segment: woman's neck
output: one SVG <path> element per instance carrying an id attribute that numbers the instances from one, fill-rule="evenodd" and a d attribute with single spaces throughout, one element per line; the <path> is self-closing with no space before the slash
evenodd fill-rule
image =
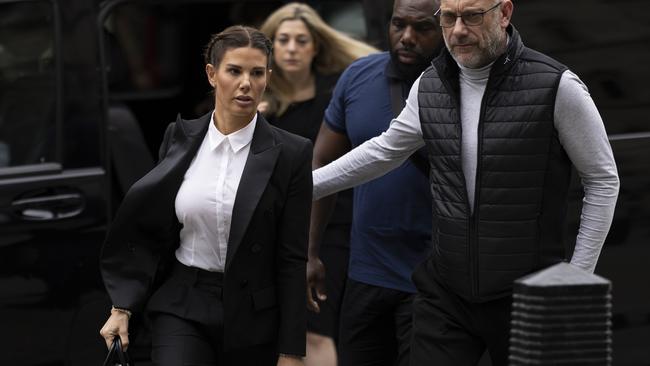
<path id="1" fill-rule="evenodd" d="M 285 73 L 285 77 L 289 83 L 293 86 L 293 94 L 291 97 L 291 102 L 296 102 L 303 101 L 311 99 L 315 96 L 315 75 L 310 69 L 305 72 L 297 73 Z"/>
<path id="2" fill-rule="evenodd" d="M 235 132 L 245 127 L 253 118 L 255 114 L 248 115 L 236 116 L 226 112 L 223 108 L 219 108 L 218 104 L 214 104 L 216 105 L 212 122 L 215 126 L 222 134 L 227 135 Z"/>

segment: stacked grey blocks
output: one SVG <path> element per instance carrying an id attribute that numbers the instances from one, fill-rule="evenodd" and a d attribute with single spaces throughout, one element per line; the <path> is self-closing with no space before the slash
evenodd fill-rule
<path id="1" fill-rule="evenodd" d="M 611 285 L 610 281 L 566 263 L 561 263 L 551 267 L 524 277 L 515 282 L 514 287 L 509 360 L 511 366 L 528 365 L 611 365 L 612 334 L 611 329 Z"/>

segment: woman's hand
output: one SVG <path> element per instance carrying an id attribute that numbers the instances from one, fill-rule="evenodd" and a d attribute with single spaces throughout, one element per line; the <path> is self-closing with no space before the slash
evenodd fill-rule
<path id="1" fill-rule="evenodd" d="M 304 366 L 304 362 L 302 357 L 287 355 L 280 355 L 278 358 L 277 366 Z"/>
<path id="2" fill-rule="evenodd" d="M 127 350 L 129 344 L 128 331 L 128 327 L 129 317 L 126 313 L 113 309 L 109 318 L 101 329 L 100 334 L 105 340 L 106 344 L 109 349 L 112 345 L 114 337 L 119 335 L 122 344 L 123 350 Z"/>

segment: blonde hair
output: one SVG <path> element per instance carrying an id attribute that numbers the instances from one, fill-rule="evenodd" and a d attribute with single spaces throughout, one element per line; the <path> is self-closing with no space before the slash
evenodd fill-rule
<path id="1" fill-rule="evenodd" d="M 317 53 L 312 62 L 312 71 L 324 75 L 328 75 L 342 72 L 345 68 L 355 60 L 359 58 L 378 51 L 373 47 L 334 29 L 323 20 L 314 9 L 305 4 L 293 2 L 285 5 L 273 12 L 266 20 L 260 29 L 266 36 L 273 40 L 276 32 L 282 22 L 289 20 L 301 20 L 310 31 Z M 266 114 L 283 115 L 290 103 L 290 99 L 293 94 L 294 87 L 286 78 L 280 69 L 273 69 L 264 99 L 269 103 Z"/>

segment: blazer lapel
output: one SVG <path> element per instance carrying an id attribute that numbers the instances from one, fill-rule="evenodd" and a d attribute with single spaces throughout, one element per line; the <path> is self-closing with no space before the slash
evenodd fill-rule
<path id="1" fill-rule="evenodd" d="M 183 174 L 187 169 L 192 159 L 195 155 L 207 131 L 210 120 L 211 112 L 195 120 L 182 120 L 179 115 L 176 122 L 176 127 L 166 155 L 160 163 L 157 168 L 163 171 L 175 170 L 177 168 L 183 168 Z M 181 162 L 187 162 L 187 164 L 181 164 Z"/>
<path id="2" fill-rule="evenodd" d="M 164 195 L 157 198 L 166 197 L 169 195 L 175 195 L 183 180 L 183 177 L 200 146 L 207 131 L 211 114 L 209 113 L 195 120 L 184 120 L 178 117 L 176 123 L 176 127 L 166 155 L 152 171 L 155 177 L 154 181 L 158 182 L 160 189 L 157 193 Z M 174 199 L 171 197 L 165 200 L 173 203 Z"/>
<path id="3" fill-rule="evenodd" d="M 153 235 L 156 240 L 166 240 L 174 235 L 177 229 L 174 213 L 174 197 L 183 179 L 184 174 L 197 151 L 206 133 L 211 113 L 198 119 L 186 121 L 178 117 L 176 123 L 173 134 L 168 142 L 164 142 L 168 147 L 164 158 L 150 171 L 133 185 L 127 194 L 111 226 L 123 229 L 109 231 L 107 241 L 126 240 L 133 240 L 129 237 L 137 226 L 138 231 Z"/>
<path id="4" fill-rule="evenodd" d="M 241 242 L 259 201 L 273 172 L 280 150 L 280 145 L 276 145 L 270 126 L 262 116 L 258 115 L 257 123 L 251 144 L 251 148 L 241 178 L 234 203 L 231 224 L 225 269 L 227 271 L 234 255 Z"/>

